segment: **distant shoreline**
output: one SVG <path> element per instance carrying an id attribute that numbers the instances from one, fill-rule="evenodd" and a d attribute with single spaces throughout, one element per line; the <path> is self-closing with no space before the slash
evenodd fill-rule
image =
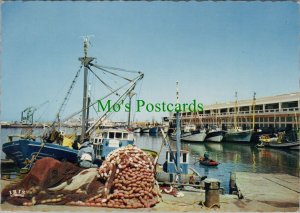
<path id="1" fill-rule="evenodd" d="M 46 125 L 46 126 L 43 124 L 1 124 L 1 128 L 40 128 L 49 127 L 49 125 Z M 62 126 L 65 127 L 73 128 L 77 127 L 76 128 L 80 127 L 79 125 L 75 125 L 69 126 L 71 125 L 65 125 L 67 126 Z"/>

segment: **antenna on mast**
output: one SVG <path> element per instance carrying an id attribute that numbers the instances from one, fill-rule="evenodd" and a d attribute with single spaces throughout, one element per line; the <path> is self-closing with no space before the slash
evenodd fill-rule
<path id="1" fill-rule="evenodd" d="M 179 103 L 179 83 L 180 82 L 176 81 L 176 98 L 178 105 Z"/>
<path id="2" fill-rule="evenodd" d="M 90 38 L 95 36 L 93 35 L 84 35 L 86 36 L 81 36 L 81 39 L 82 37 L 84 43 L 83 44 L 84 53 L 84 57 L 88 57 L 87 56 L 88 49 L 90 44 L 91 46 Z"/>

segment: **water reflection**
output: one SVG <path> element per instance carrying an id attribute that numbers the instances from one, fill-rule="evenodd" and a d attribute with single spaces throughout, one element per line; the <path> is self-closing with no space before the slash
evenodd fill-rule
<path id="1" fill-rule="evenodd" d="M 299 152 L 295 151 L 270 149 L 258 149 L 254 146 L 248 144 L 226 143 L 203 143 L 199 144 L 191 143 L 182 143 L 182 149 L 188 150 L 190 153 L 190 165 L 203 175 L 210 177 L 219 179 L 226 192 L 229 192 L 229 184 L 230 172 L 239 172 L 270 173 L 285 173 L 296 176 L 299 176 Z M 151 148 L 154 150 L 158 151 L 162 143 L 162 138 L 159 136 L 152 137 L 147 135 L 141 135 L 136 137 L 137 145 L 143 148 Z M 211 158 L 221 163 L 218 167 L 209 167 L 199 164 L 198 160 L 199 156 L 202 156 L 207 150 Z M 159 163 L 161 163 L 165 160 L 164 149 L 160 155 Z M 176 147 L 176 141 L 170 141 L 170 145 L 174 150 Z"/>

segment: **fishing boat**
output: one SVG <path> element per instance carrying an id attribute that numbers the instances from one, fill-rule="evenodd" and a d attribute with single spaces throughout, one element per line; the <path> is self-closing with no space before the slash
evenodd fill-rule
<path id="1" fill-rule="evenodd" d="M 201 165 L 210 166 L 218 166 L 219 164 L 220 163 L 211 159 L 207 159 L 207 161 L 204 157 L 200 157 L 199 160 L 199 161 Z"/>
<path id="2" fill-rule="evenodd" d="M 298 141 L 291 141 L 287 142 L 266 142 L 262 143 L 264 147 L 268 147 L 282 149 L 299 149 L 300 145 L 300 142 Z"/>
<path id="3" fill-rule="evenodd" d="M 138 71 L 130 71 L 130 73 L 135 73 L 138 75 L 131 79 L 114 73 L 114 71 L 129 73 L 127 70 L 100 65 L 93 62 L 95 58 L 87 56 L 89 42 L 88 37 L 85 36 L 83 46 L 84 52 L 84 56 L 79 59 L 81 63 L 80 67 L 76 74 L 60 107 L 55 120 L 51 126 L 51 131 L 39 138 L 23 136 L 16 140 L 11 136 L 9 141 L 3 144 L 2 149 L 6 156 L 14 160 L 20 168 L 25 167 L 30 168 L 36 160 L 45 157 L 51 157 L 60 160 L 66 160 L 72 162 L 77 162 L 77 155 L 78 151 L 69 147 L 63 146 L 63 137 L 55 127 L 60 127 L 60 123 L 68 120 L 77 115 L 82 114 L 81 125 L 81 131 L 79 143 L 92 139 L 89 137 L 101 126 L 108 116 L 108 112 L 104 113 L 100 118 L 90 126 L 88 121 L 89 113 L 89 108 L 95 105 L 99 100 L 92 103 L 89 95 L 88 94 L 88 73 L 90 72 L 95 75 L 97 79 L 104 83 L 94 71 L 90 68 L 96 68 L 104 72 L 125 80 L 127 83 L 116 89 L 109 88 L 111 92 L 104 97 L 106 98 L 112 95 L 120 92 L 119 98 L 113 104 L 120 104 L 136 86 L 137 82 L 143 78 L 144 74 Z M 66 104 L 82 68 L 84 66 L 83 103 L 81 110 L 62 120 L 60 118 L 61 113 Z M 116 139 L 108 138 L 103 139 L 104 145 L 108 141 L 108 146 L 105 152 L 102 150 L 102 155 L 107 154 L 112 144 L 120 146 L 126 145 L 132 142 L 132 138 L 130 138 L 129 133 L 122 132 L 122 138 L 126 139 L 124 135 L 128 134 L 128 138 L 127 142 L 118 143 Z M 121 91 L 122 89 L 126 91 L 123 94 Z M 114 137 L 118 137 L 117 133 L 115 133 Z M 96 143 L 96 148 L 99 146 Z"/>
<path id="4" fill-rule="evenodd" d="M 235 92 L 235 96 L 236 100 L 235 99 L 234 116 L 234 124 L 233 128 L 228 130 L 224 138 L 226 142 L 241 142 L 250 143 L 253 132 L 253 130 L 252 129 L 248 130 L 242 130 L 239 126 L 238 128 L 237 121 L 238 105 L 237 96 L 237 92 Z M 254 115 L 255 109 L 255 97 L 256 93 L 254 93 L 253 100 L 253 120 L 252 125 L 254 128 L 255 117 L 255 113 Z"/>
<path id="5" fill-rule="evenodd" d="M 150 132 L 150 128 L 142 128 L 142 133 L 149 133 Z"/>
<path id="6" fill-rule="evenodd" d="M 132 131 L 135 133 L 141 133 L 142 132 L 142 128 L 138 128 L 140 127 L 136 128 Z"/>
<path id="7" fill-rule="evenodd" d="M 176 139 L 176 151 L 173 151 L 169 142 L 168 138 L 162 130 L 161 131 L 164 141 L 164 143 L 167 147 L 166 155 L 166 160 L 162 166 L 157 167 L 156 172 L 156 177 L 158 181 L 163 183 L 167 182 L 172 184 L 176 183 L 180 185 L 184 183 L 193 184 L 197 183 L 198 186 L 205 177 L 201 177 L 195 170 L 189 167 L 189 151 L 185 150 L 181 150 L 181 137 L 179 112 L 176 112 Z M 176 94 L 177 98 L 177 103 L 179 103 L 178 81 L 176 82 L 177 90 Z"/>
<path id="8" fill-rule="evenodd" d="M 196 143 L 203 142 L 205 140 L 206 134 L 206 130 L 202 129 L 203 130 L 198 130 L 190 132 L 191 133 L 186 133 L 182 135 L 181 140 L 184 142 L 192 142 Z"/>
<path id="9" fill-rule="evenodd" d="M 163 165 L 157 165 L 156 168 L 156 180 L 160 183 L 169 183 L 176 182 L 177 178 L 176 176 L 177 172 L 176 163 L 176 153 L 175 151 L 169 152 L 171 151 L 166 151 L 166 160 Z M 180 150 L 180 157 L 181 179 L 182 183 L 191 183 L 191 180 L 195 183 L 199 185 L 200 183 L 204 178 L 194 169 L 189 166 L 189 152 L 185 150 Z"/>
<path id="10" fill-rule="evenodd" d="M 216 129 L 211 129 L 207 134 L 205 140 L 205 141 L 212 142 L 221 142 L 223 139 L 226 133 L 227 132 L 222 130 Z"/>
<path id="11" fill-rule="evenodd" d="M 300 143 L 299 139 L 294 141 L 291 140 L 286 137 L 284 132 L 281 132 L 279 133 L 273 137 L 272 137 L 268 135 L 263 135 L 260 137 L 260 141 L 261 143 L 256 147 L 268 147 L 282 149 L 299 149 L 300 147 Z"/>
<path id="12" fill-rule="evenodd" d="M 54 158 L 58 160 L 68 160 L 69 162 L 76 163 L 77 161 L 77 156 L 78 150 L 76 150 L 56 144 L 36 141 L 28 139 L 24 139 L 20 138 L 19 140 L 15 140 L 8 142 L 4 143 L 2 147 L 3 152 L 5 153 L 7 158 L 12 159 L 16 163 L 19 168 L 22 168 L 30 165 L 36 160 L 46 157 L 50 157 Z"/>
<path id="13" fill-rule="evenodd" d="M 157 134 L 159 130 L 159 128 L 157 127 L 151 127 L 149 130 L 149 134 Z"/>
<path id="14" fill-rule="evenodd" d="M 224 139 L 228 142 L 245 142 L 250 143 L 253 131 L 251 130 L 232 129 L 230 129 L 225 135 Z"/>
<path id="15" fill-rule="evenodd" d="M 125 129 L 103 129 L 105 130 L 101 130 L 92 136 L 91 135 L 91 140 L 93 143 L 94 150 L 96 155 L 96 158 L 104 160 L 108 154 L 115 149 L 129 145 L 134 145 L 134 138 L 133 133 Z"/>
<path id="16" fill-rule="evenodd" d="M 190 132 L 184 133 L 184 131 L 180 134 L 182 143 L 183 142 L 190 142 L 195 143 L 204 142 L 206 135 L 206 130 L 202 129 L 204 130 L 198 130 Z M 175 141 L 176 141 L 176 132 L 173 132 L 171 135 L 171 139 Z"/>

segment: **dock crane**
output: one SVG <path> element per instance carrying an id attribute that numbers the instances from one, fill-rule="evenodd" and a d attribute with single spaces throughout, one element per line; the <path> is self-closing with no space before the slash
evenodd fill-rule
<path id="1" fill-rule="evenodd" d="M 41 107 L 49 102 L 50 101 L 46 101 L 36 107 L 32 106 L 30 106 L 25 109 L 21 112 L 21 123 L 24 124 L 33 124 L 33 116 L 35 112 L 36 111 Z"/>

